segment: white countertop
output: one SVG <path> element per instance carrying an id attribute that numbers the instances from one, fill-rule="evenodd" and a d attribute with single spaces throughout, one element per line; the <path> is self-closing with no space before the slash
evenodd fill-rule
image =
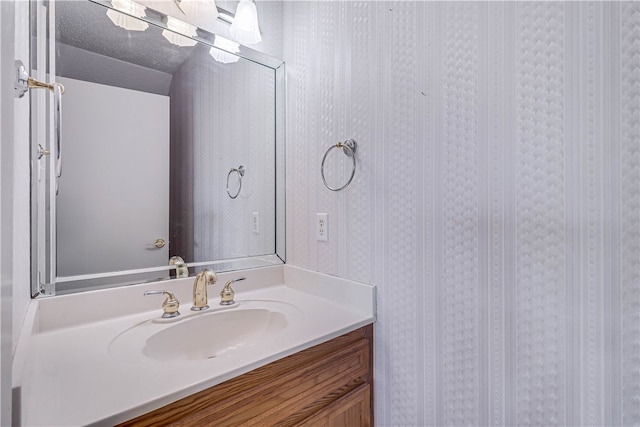
<path id="1" fill-rule="evenodd" d="M 22 424 L 28 426 L 112 425 L 138 416 L 294 353 L 329 340 L 376 321 L 375 286 L 358 283 L 285 265 L 218 274 L 218 283 L 209 287 L 209 304 L 212 310 L 218 309 L 219 291 L 227 280 L 243 276 L 248 279 L 234 285 L 239 311 L 244 307 L 259 307 L 260 301 L 279 301 L 295 307 L 298 314 L 291 318 L 292 322 L 272 340 L 235 351 L 232 357 L 176 362 L 162 362 L 139 355 L 130 358 L 123 351 L 113 355 L 108 346 L 119 334 L 135 325 L 161 315 L 162 297 L 142 297 L 143 292 L 152 288 L 172 291 L 180 301 L 182 315 L 199 316 L 190 312 L 193 278 L 175 280 L 96 291 L 36 300 L 32 305 L 27 326 L 32 332 L 21 337 L 14 366 L 14 385 L 21 388 Z M 215 326 L 211 332 L 211 340 L 216 338 Z"/>

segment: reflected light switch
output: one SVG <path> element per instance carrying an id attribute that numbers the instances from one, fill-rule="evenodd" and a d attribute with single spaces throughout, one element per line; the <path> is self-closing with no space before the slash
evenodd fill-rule
<path id="1" fill-rule="evenodd" d="M 259 213 L 257 212 L 253 212 L 252 214 L 251 225 L 251 229 L 254 234 L 259 234 Z"/>

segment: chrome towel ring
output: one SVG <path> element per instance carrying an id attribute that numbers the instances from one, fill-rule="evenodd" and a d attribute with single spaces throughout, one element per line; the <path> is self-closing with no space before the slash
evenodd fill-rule
<path id="1" fill-rule="evenodd" d="M 349 186 L 353 179 L 356 171 L 356 160 L 355 155 L 357 144 L 355 140 L 351 139 L 348 139 L 343 142 L 340 141 L 334 145 L 330 146 L 325 153 L 322 160 L 321 167 L 321 176 L 325 187 L 332 191 L 340 191 L 344 189 Z M 348 180 L 343 186 L 336 188 L 330 186 L 327 182 L 325 177 L 324 168 L 326 159 L 330 151 L 335 148 L 341 148 L 346 155 L 352 159 L 352 170 L 350 176 Z"/>
<path id="2" fill-rule="evenodd" d="M 227 193 L 231 199 L 233 199 L 237 198 L 241 190 L 242 186 L 242 178 L 245 174 L 245 170 L 244 166 L 240 165 L 237 169 L 233 168 L 228 172 L 226 184 L 226 189 Z M 239 183 L 237 191 L 234 195 L 232 195 L 229 189 L 229 179 L 232 173 L 234 173 L 234 172 L 238 174 L 238 183 Z"/>

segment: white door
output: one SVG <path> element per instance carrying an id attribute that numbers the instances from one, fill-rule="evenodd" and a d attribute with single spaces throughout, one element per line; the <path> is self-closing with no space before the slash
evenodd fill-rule
<path id="1" fill-rule="evenodd" d="M 65 87 L 63 110 L 62 142 L 63 168 L 57 199 L 57 276 L 62 277 L 168 265 L 169 208 L 169 97 L 65 78 L 57 78 Z M 166 245 L 160 248 L 153 245 L 157 239 L 166 240 Z M 134 218 L 146 218 L 141 221 Z"/>

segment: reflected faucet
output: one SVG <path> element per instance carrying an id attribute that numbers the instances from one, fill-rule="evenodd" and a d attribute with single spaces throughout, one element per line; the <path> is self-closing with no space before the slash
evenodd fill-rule
<path id="1" fill-rule="evenodd" d="M 193 292 L 193 305 L 190 310 L 199 311 L 209 308 L 207 292 L 207 285 L 213 285 L 217 280 L 217 276 L 212 270 L 205 269 L 198 273 L 194 281 Z"/>
<path id="2" fill-rule="evenodd" d="M 172 256 L 169 260 L 169 265 L 176 265 L 176 277 L 179 278 L 185 278 L 189 276 L 188 268 L 185 263 L 183 259 L 179 256 Z"/>

